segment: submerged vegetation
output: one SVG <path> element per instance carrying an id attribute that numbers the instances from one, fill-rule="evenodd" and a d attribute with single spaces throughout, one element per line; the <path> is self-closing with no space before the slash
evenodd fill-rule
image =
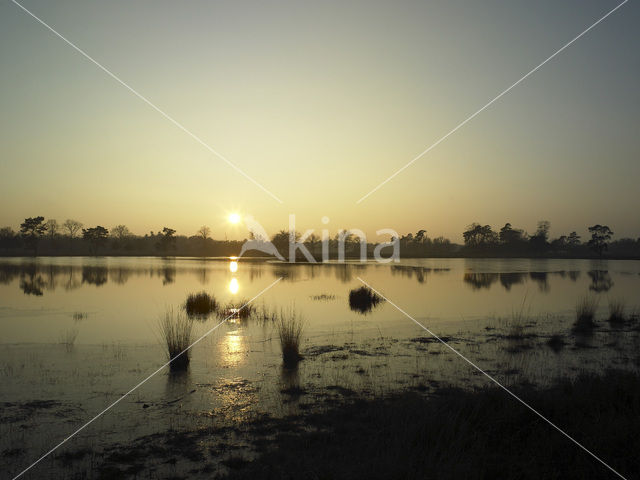
<path id="1" fill-rule="evenodd" d="M 175 313 L 173 308 L 168 308 L 159 320 L 159 325 L 160 333 L 165 345 L 168 358 L 171 361 L 170 366 L 171 371 L 177 371 L 186 370 L 190 362 L 190 351 L 185 349 L 191 345 L 193 338 L 193 321 L 180 312 Z"/>
<path id="2" fill-rule="evenodd" d="M 359 288 L 351 290 L 349 294 L 349 305 L 352 310 L 364 314 L 368 313 L 380 303 L 383 301 L 383 298 L 368 287 L 363 286 Z"/>
<path id="3" fill-rule="evenodd" d="M 59 341 L 60 344 L 64 345 L 67 352 L 71 352 L 73 350 L 79 331 L 79 329 L 75 327 L 68 329 L 61 333 Z"/>
<path id="4" fill-rule="evenodd" d="M 205 318 L 217 310 L 218 306 L 217 302 L 213 296 L 204 291 L 201 292 L 189 294 L 184 305 L 184 309 L 189 317 Z"/>
<path id="5" fill-rule="evenodd" d="M 293 308 L 287 311 L 282 310 L 276 322 L 276 328 L 280 340 L 283 362 L 285 368 L 294 368 L 303 357 L 300 353 L 300 346 L 304 325 L 303 320 L 296 312 Z"/>

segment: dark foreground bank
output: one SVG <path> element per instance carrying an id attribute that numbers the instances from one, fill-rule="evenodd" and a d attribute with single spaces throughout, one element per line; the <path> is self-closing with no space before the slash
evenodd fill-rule
<path id="1" fill-rule="evenodd" d="M 139 439 L 132 444 L 121 445 L 95 456 L 88 476 L 94 478 L 222 478 L 230 480 L 247 479 L 463 479 L 621 478 L 504 391 L 494 386 L 477 391 L 441 388 L 431 393 L 419 391 L 407 392 L 386 398 L 364 399 L 345 389 L 342 402 L 319 397 L 303 414 L 280 419 L 266 417 L 231 428 L 206 428 L 182 431 L 174 430 Z M 610 371 L 602 376 L 584 376 L 572 382 L 564 380 L 545 390 L 522 385 L 513 391 L 625 478 L 640 478 L 640 377 L 637 373 Z M 290 390 L 291 402 L 305 391 Z"/>
<path id="2" fill-rule="evenodd" d="M 554 478 L 618 478 L 614 473 L 502 390 L 495 387 L 476 392 L 466 392 L 455 389 L 445 390 L 429 398 L 415 392 L 378 400 L 360 400 L 299 419 L 287 419 L 274 425 L 278 432 L 273 443 L 264 443 L 261 455 L 250 463 L 238 462 L 230 479 L 313 478 L 323 479 L 346 478 L 423 478 L 446 479 L 522 478 L 529 479 Z M 630 373 L 610 372 L 602 377 L 583 377 L 574 382 L 562 382 L 544 391 L 524 387 L 516 390 L 518 395 L 626 478 L 638 478 L 640 471 L 640 376 Z"/>

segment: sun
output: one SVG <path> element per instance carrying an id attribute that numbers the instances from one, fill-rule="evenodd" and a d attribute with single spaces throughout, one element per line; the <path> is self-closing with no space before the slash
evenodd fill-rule
<path id="1" fill-rule="evenodd" d="M 241 221 L 241 217 L 240 214 L 236 213 L 230 213 L 228 217 L 228 221 L 232 224 L 237 224 Z"/>

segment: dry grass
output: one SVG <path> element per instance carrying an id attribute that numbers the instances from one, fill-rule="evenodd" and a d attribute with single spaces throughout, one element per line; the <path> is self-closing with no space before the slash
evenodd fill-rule
<path id="1" fill-rule="evenodd" d="M 301 317 L 293 309 L 286 311 L 281 311 L 276 323 L 276 329 L 278 333 L 281 345 L 283 361 L 284 366 L 290 368 L 295 367 L 298 363 L 303 358 L 299 350 L 301 340 L 304 327 L 304 323 Z"/>
<path id="2" fill-rule="evenodd" d="M 202 292 L 189 294 L 184 306 L 186 312 L 189 317 L 202 318 L 206 317 L 218 309 L 218 305 L 214 297 L 203 291 Z"/>
<path id="3" fill-rule="evenodd" d="M 598 306 L 598 298 L 586 296 L 576 305 L 576 320 L 573 328 L 574 332 L 581 333 L 590 333 L 596 327 L 595 316 Z"/>
<path id="4" fill-rule="evenodd" d="M 626 307 L 626 302 L 622 298 L 618 299 L 609 299 L 609 316 L 608 321 L 611 323 L 624 323 L 626 319 L 625 313 Z"/>
<path id="5" fill-rule="evenodd" d="M 173 308 L 168 308 L 165 313 L 159 320 L 159 326 L 161 335 L 166 347 L 169 360 L 171 360 L 170 369 L 173 371 L 185 370 L 188 366 L 190 361 L 190 351 L 185 349 L 192 343 L 193 337 L 193 321 L 180 312 L 175 314 Z"/>

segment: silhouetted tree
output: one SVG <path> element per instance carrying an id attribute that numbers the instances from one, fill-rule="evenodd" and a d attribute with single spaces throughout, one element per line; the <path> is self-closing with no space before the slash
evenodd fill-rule
<path id="1" fill-rule="evenodd" d="M 54 239 L 58 233 L 59 231 L 59 226 L 56 219 L 48 219 L 45 224 L 46 226 L 46 231 L 47 235 L 50 239 Z"/>
<path id="2" fill-rule="evenodd" d="M 175 250 L 176 246 L 176 240 L 175 236 L 176 230 L 166 227 L 165 226 L 160 234 L 160 237 L 156 245 L 156 246 L 161 252 L 165 253 L 170 250 Z"/>
<path id="3" fill-rule="evenodd" d="M 129 230 L 127 226 L 123 225 L 117 225 L 111 229 L 111 233 L 110 234 L 112 238 L 115 238 L 119 240 L 124 240 L 132 235 L 131 231 Z"/>
<path id="4" fill-rule="evenodd" d="M 107 229 L 101 226 L 97 226 L 95 227 L 86 229 L 82 229 L 82 236 L 85 241 L 89 242 L 90 250 L 93 255 L 97 255 L 99 248 L 105 244 L 108 237 L 109 233 Z"/>
<path id="5" fill-rule="evenodd" d="M 289 231 L 281 230 L 273 236 L 271 241 L 278 251 L 283 257 L 288 258 L 289 252 Z"/>
<path id="6" fill-rule="evenodd" d="M 81 222 L 71 219 L 66 219 L 62 226 L 63 230 L 68 234 L 70 243 L 71 244 L 73 240 L 81 229 L 83 225 Z"/>
<path id="7" fill-rule="evenodd" d="M 200 239 L 199 240 L 201 250 L 203 257 L 206 253 L 207 241 L 210 236 L 211 230 L 208 226 L 204 225 L 196 232 L 196 236 Z"/>
<path id="8" fill-rule="evenodd" d="M 520 229 L 513 229 L 511 223 L 507 223 L 500 229 L 499 236 L 499 240 L 503 245 L 512 246 L 524 240 L 524 231 Z"/>
<path id="9" fill-rule="evenodd" d="M 549 242 L 548 242 L 550 227 L 550 222 L 542 220 L 538 222 L 536 233 L 530 238 L 530 243 L 532 247 L 535 251 L 541 252 L 547 250 L 549 246 Z"/>
<path id="10" fill-rule="evenodd" d="M 46 231 L 46 226 L 44 223 L 44 217 L 40 216 L 27 218 L 20 226 L 20 233 L 26 245 L 32 249 L 34 255 L 37 255 L 37 250 L 39 241 Z"/>
<path id="11" fill-rule="evenodd" d="M 18 247 L 20 242 L 18 237 L 14 231 L 11 227 L 2 227 L 0 230 L 0 248 L 7 250 Z"/>
<path id="12" fill-rule="evenodd" d="M 608 248 L 608 242 L 612 239 L 613 233 L 609 227 L 605 225 L 600 225 L 598 224 L 593 226 L 588 228 L 588 229 L 591 234 L 591 238 L 588 243 L 589 247 L 595 251 L 601 258 L 603 254 Z"/>
<path id="13" fill-rule="evenodd" d="M 123 247 L 125 243 L 132 235 L 131 231 L 129 230 L 127 226 L 121 224 L 116 226 L 111 229 L 110 235 L 113 239 L 113 247 L 116 249 Z"/>
<path id="14" fill-rule="evenodd" d="M 466 246 L 471 247 L 479 247 L 492 245 L 498 243 L 498 234 L 492 230 L 491 226 L 487 225 L 483 226 L 477 223 L 472 223 L 463 233 L 464 241 Z"/>
<path id="15" fill-rule="evenodd" d="M 574 231 L 572 232 L 571 232 L 567 238 L 567 244 L 572 247 L 580 245 L 580 239 L 581 237 Z"/>
<path id="16" fill-rule="evenodd" d="M 204 225 L 200 227 L 201 228 L 197 231 L 196 235 L 204 240 L 206 240 L 210 237 L 211 230 L 208 226 Z"/>

